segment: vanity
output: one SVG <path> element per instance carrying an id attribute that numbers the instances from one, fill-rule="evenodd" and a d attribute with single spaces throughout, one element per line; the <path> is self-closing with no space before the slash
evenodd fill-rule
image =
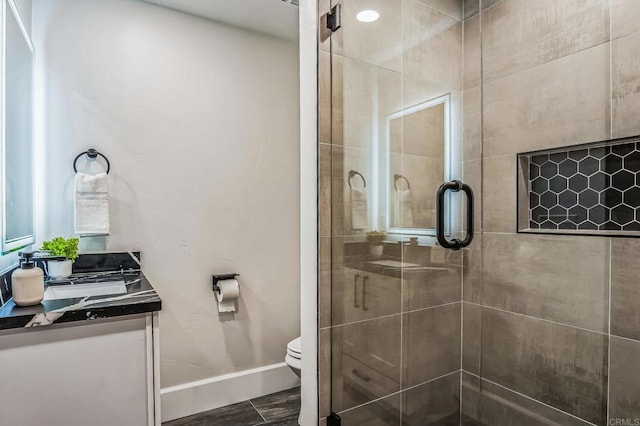
<path id="1" fill-rule="evenodd" d="M 348 325 L 333 332 L 333 350 L 341 354 L 333 359 L 333 367 L 341 371 L 342 403 L 346 406 L 358 405 L 378 396 L 395 392 L 400 386 L 400 367 L 402 362 L 398 348 L 401 344 L 400 318 L 399 314 L 453 303 L 460 298 L 462 272 L 459 253 L 444 257 L 445 250 L 437 247 L 412 246 L 406 243 L 386 244 L 384 257 L 374 258 L 368 255 L 368 247 L 361 243 L 346 243 L 344 247 L 344 268 L 340 270 L 339 282 L 343 285 L 332 290 L 342 292 L 332 311 L 334 320 Z M 414 399 L 406 404 L 407 413 L 419 409 Z M 407 328 L 414 319 L 405 314 L 404 323 Z M 378 335 L 388 336 L 384 340 L 373 337 Z M 409 348 L 412 342 L 405 342 L 405 347 Z"/>
<path id="2" fill-rule="evenodd" d="M 17 307 L 9 297 L 10 275 L 0 277 L 3 304 L 0 308 L 0 385 L 0 424 L 8 426 L 55 425 L 160 425 L 158 313 L 162 306 L 161 299 L 140 268 L 140 252 L 81 254 L 74 265 L 73 275 L 66 281 L 48 283 L 43 302 L 39 306 Z"/>

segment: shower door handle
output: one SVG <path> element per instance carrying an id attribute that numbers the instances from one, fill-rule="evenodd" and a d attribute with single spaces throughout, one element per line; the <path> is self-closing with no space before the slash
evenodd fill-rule
<path id="1" fill-rule="evenodd" d="M 473 208 L 474 202 L 474 197 L 473 192 L 470 186 L 457 180 L 443 183 L 437 190 L 436 201 L 436 213 L 437 217 L 436 224 L 436 234 L 438 242 L 443 248 L 451 249 L 455 251 L 468 246 L 472 242 L 474 233 L 473 225 L 474 223 L 474 212 Z M 445 236 L 445 195 L 448 190 L 454 192 L 463 191 L 467 197 L 466 237 L 462 240 L 454 239 L 448 241 Z"/>

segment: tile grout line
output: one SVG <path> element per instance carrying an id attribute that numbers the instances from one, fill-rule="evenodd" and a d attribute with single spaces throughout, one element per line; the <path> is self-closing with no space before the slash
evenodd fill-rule
<path id="1" fill-rule="evenodd" d="M 263 420 L 263 423 L 267 423 L 267 421 L 265 417 L 262 414 L 256 407 L 250 399 L 248 401 L 251 405 L 253 408 Z"/>
<path id="2" fill-rule="evenodd" d="M 610 409 L 611 357 L 611 310 L 612 302 L 611 298 L 612 294 L 612 270 L 613 264 L 612 257 L 613 239 L 609 237 L 609 255 L 608 288 L 608 316 L 607 339 L 607 383 L 606 406 L 605 413 L 606 417 L 605 422 L 609 423 Z M 613 51 L 612 28 L 612 1 L 608 0 L 609 24 L 609 96 L 609 100 L 610 139 L 613 139 L 613 123 L 614 119 L 613 106 Z"/>
<path id="3" fill-rule="evenodd" d="M 457 23 L 463 23 L 465 19 L 464 18 L 464 7 L 462 7 L 461 13 L 462 12 L 460 17 L 456 17 L 447 12 L 440 9 L 434 6 L 430 5 L 427 4 L 423 2 L 419 2 L 419 5 L 430 9 L 457 21 L 459 22 Z"/>
<path id="4" fill-rule="evenodd" d="M 470 16 L 465 19 L 466 20 L 473 18 L 479 15 L 481 13 L 479 12 L 484 12 L 488 11 L 493 8 L 501 4 L 504 0 L 503 1 L 499 1 L 483 10 L 481 2 L 479 2 L 479 11 L 476 13 Z"/>
<path id="5" fill-rule="evenodd" d="M 563 56 L 530 66 L 530 67 L 516 71 L 512 73 L 487 81 L 486 84 L 493 84 L 499 81 L 534 69 L 560 60 L 565 59 L 577 54 L 583 53 L 591 49 L 600 47 L 610 43 L 610 39 L 602 42 L 591 45 L 577 50 Z"/>
<path id="6" fill-rule="evenodd" d="M 459 392 L 459 404 L 458 408 L 459 414 L 459 426 L 462 426 L 463 398 L 462 374 L 464 346 L 464 306 L 462 303 L 464 299 L 465 256 L 464 249 L 461 253 L 460 282 L 460 363 Z M 465 94 L 465 75 L 466 65 L 465 57 L 466 47 L 465 39 L 467 27 L 467 19 L 465 19 L 465 0 L 462 1 L 462 47 L 461 51 L 462 74 L 462 88 L 461 92 L 462 102 L 462 112 L 461 124 L 463 131 L 461 143 L 462 147 L 462 180 L 466 182 L 465 163 L 464 153 L 465 151 L 465 145 L 464 130 L 466 125 L 464 116 Z M 480 1 L 478 0 L 479 9 L 480 7 Z"/>
<path id="7" fill-rule="evenodd" d="M 424 382 L 408 387 L 404 389 L 400 389 L 390 394 L 379 397 L 339 412 L 338 414 L 341 414 L 358 409 L 382 400 L 393 396 L 400 395 L 404 392 L 428 384 L 457 373 L 461 373 L 461 370 L 455 370 L 445 374 L 428 380 Z"/>
<path id="8" fill-rule="evenodd" d="M 484 53 L 484 27 L 483 22 L 485 13 L 483 10 L 483 0 L 478 0 L 479 6 L 478 18 L 479 22 L 480 78 L 479 84 L 480 96 L 480 199 L 479 203 L 480 207 L 480 266 L 479 270 L 480 280 L 480 305 L 484 304 L 484 227 L 485 211 L 484 204 L 486 192 L 485 191 L 485 153 L 484 144 L 485 118 L 484 114 L 485 110 L 484 105 L 485 84 L 484 65 L 485 60 Z M 480 321 L 478 359 L 478 371 L 481 375 L 483 371 L 484 320 L 483 319 L 484 311 L 480 307 Z M 479 395 L 478 402 L 476 403 L 478 422 L 483 418 L 482 389 L 482 380 L 479 380 L 478 387 Z M 488 10 L 499 3 L 498 3 L 486 9 Z M 462 382 L 462 373 L 461 375 L 461 384 Z"/>
<path id="9" fill-rule="evenodd" d="M 403 328 L 404 318 L 402 314 L 405 302 L 404 295 L 405 282 L 404 277 L 405 273 L 403 268 L 400 269 L 400 327 L 399 334 L 400 340 L 399 355 L 399 387 L 400 391 L 399 396 L 399 424 L 403 425 L 403 395 L 402 390 L 403 386 L 404 364 L 403 359 L 404 355 L 404 335 Z M 404 50 L 405 38 L 404 26 L 401 26 L 400 39 L 403 52 L 401 55 L 400 74 L 400 92 L 401 106 L 405 104 L 405 76 L 404 72 L 405 58 Z M 401 173 L 405 175 L 404 131 L 400 136 L 401 142 Z M 406 0 L 402 0 L 400 4 L 401 22 L 404 23 L 406 11 Z M 400 260 L 404 264 L 406 249 L 404 244 L 400 245 Z M 401 124 L 404 129 L 404 115 L 401 119 Z M 388 150 L 392 147 L 389 139 L 388 144 Z M 401 217 L 403 217 L 403 207 L 401 204 Z M 391 154 L 388 154 L 388 158 L 391 159 Z"/>
<path id="10" fill-rule="evenodd" d="M 467 301 L 463 303 L 468 303 L 477 306 L 481 308 L 485 308 L 501 312 L 515 315 L 546 322 L 553 324 L 567 327 L 584 331 L 602 335 L 606 337 L 609 334 L 605 331 L 598 331 L 556 321 L 525 314 L 507 310 L 487 305 L 482 305 L 475 302 Z"/>
<path id="11" fill-rule="evenodd" d="M 532 397 L 517 391 L 493 381 L 489 380 L 467 370 L 463 370 L 463 372 L 475 377 L 479 379 L 481 382 L 484 381 L 506 390 L 522 397 L 540 404 L 561 413 L 574 418 L 583 422 L 590 425 L 597 426 L 597 425 L 575 415 L 536 399 Z"/>
<path id="12" fill-rule="evenodd" d="M 368 319 L 359 320 L 346 323 L 338 324 L 327 326 L 320 328 L 320 330 L 326 330 L 334 328 L 348 326 L 367 322 L 375 320 L 391 318 L 396 316 L 419 312 L 434 309 L 448 306 L 457 304 L 463 302 L 460 300 L 455 301 L 437 305 L 405 311 L 381 316 Z"/>
<path id="13" fill-rule="evenodd" d="M 447 377 L 457 373 L 461 373 L 462 371 L 461 369 L 457 369 L 445 374 L 439 376 L 409 387 L 402 389 L 401 392 L 406 392 L 404 391 L 412 390 L 416 388 L 436 381 Z"/>

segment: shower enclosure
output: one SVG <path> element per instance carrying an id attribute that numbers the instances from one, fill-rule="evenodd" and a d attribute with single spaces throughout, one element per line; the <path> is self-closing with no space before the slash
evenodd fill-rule
<path id="1" fill-rule="evenodd" d="M 319 2 L 319 341 L 320 416 L 327 425 L 640 425 L 640 265 L 640 161 L 640 25 L 640 8 L 635 0 L 325 0 Z"/>

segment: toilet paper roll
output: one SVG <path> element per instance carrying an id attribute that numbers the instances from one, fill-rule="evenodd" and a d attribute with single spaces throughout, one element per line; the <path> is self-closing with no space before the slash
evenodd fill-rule
<path id="1" fill-rule="evenodd" d="M 234 279 L 229 279 L 227 280 L 222 280 L 217 283 L 218 287 L 218 291 L 216 292 L 216 296 L 218 303 L 218 312 L 236 312 L 235 300 L 238 299 L 240 291 L 238 281 Z"/>

